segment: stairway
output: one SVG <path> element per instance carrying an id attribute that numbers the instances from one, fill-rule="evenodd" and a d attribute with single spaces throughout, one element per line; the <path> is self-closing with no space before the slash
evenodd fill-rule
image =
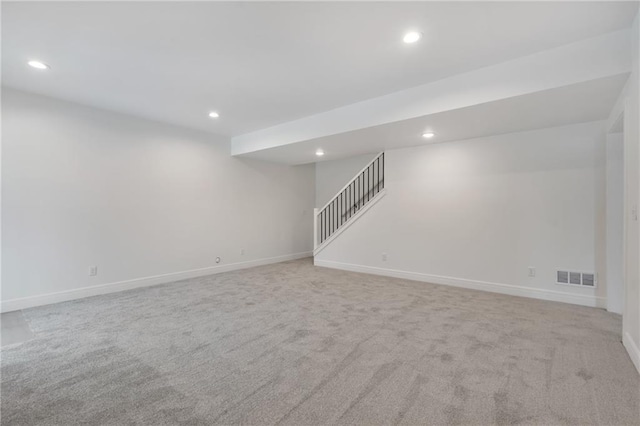
<path id="1" fill-rule="evenodd" d="M 314 210 L 314 255 L 316 255 L 368 209 L 384 196 L 384 152 L 381 152 L 352 179 L 322 208 Z"/>

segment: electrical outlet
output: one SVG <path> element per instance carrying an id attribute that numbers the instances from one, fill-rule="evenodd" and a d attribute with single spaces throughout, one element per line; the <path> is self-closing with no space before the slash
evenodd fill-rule
<path id="1" fill-rule="evenodd" d="M 531 277 L 535 277 L 536 275 L 536 268 L 534 267 L 529 267 L 528 270 L 528 276 Z"/>
<path id="2" fill-rule="evenodd" d="M 221 259 L 220 257 L 216 257 L 215 261 L 216 263 L 220 263 Z"/>
<path id="3" fill-rule="evenodd" d="M 382 261 L 387 261 L 387 254 L 388 253 L 384 252 L 382 254 Z"/>
<path id="4" fill-rule="evenodd" d="M 98 267 L 96 266 L 91 266 L 89 269 L 89 276 L 97 276 L 98 272 Z"/>

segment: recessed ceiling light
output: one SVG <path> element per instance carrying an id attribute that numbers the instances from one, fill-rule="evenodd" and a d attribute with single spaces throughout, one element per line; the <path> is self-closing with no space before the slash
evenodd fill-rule
<path id="1" fill-rule="evenodd" d="M 219 118 L 219 113 L 218 113 L 214 111 L 213 111 L 208 114 L 210 118 Z"/>
<path id="2" fill-rule="evenodd" d="M 431 132 L 426 132 L 422 134 L 422 137 L 428 139 L 433 138 L 435 135 L 435 133 Z"/>
<path id="3" fill-rule="evenodd" d="M 50 68 L 49 65 L 46 64 L 42 62 L 36 60 L 32 60 L 28 62 L 28 65 L 34 68 L 42 70 L 45 70 Z"/>
<path id="4" fill-rule="evenodd" d="M 315 156 L 322 156 L 324 155 L 324 151 L 322 149 L 318 149 L 315 154 L 317 155 Z"/>
<path id="5" fill-rule="evenodd" d="M 405 34 L 403 38 L 403 41 L 408 44 L 414 43 L 418 41 L 422 37 L 422 33 L 414 31 Z"/>

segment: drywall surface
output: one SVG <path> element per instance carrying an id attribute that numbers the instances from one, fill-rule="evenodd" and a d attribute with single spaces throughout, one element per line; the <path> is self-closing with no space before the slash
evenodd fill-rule
<path id="1" fill-rule="evenodd" d="M 206 271 L 214 267 L 285 258 L 312 250 L 312 232 L 315 176 L 313 166 L 291 167 L 229 157 L 229 139 L 4 88 L 2 103 L 2 228 L 2 302 L 8 302 L 140 279 L 182 277 L 185 271 Z M 98 275 L 89 277 L 90 266 L 98 266 Z"/>
<path id="2" fill-rule="evenodd" d="M 636 367 L 640 373 L 640 229 L 638 217 L 640 206 L 640 25 L 640 15 L 636 15 L 631 31 L 631 47 L 628 53 L 631 64 L 631 72 L 626 85 L 615 104 L 606 123 L 606 130 L 610 133 L 623 132 L 623 139 L 623 267 L 624 299 L 622 312 L 623 316 L 623 343 Z"/>
<path id="3" fill-rule="evenodd" d="M 533 93 L 629 72 L 630 62 L 627 52 L 630 44 L 631 31 L 627 29 L 580 41 L 446 78 L 419 86 L 352 104 L 232 138 L 232 155 L 240 155 L 284 145 L 296 143 L 351 131 L 467 107 Z"/>
<path id="4" fill-rule="evenodd" d="M 625 218 L 625 306 L 623 318 L 623 342 L 636 366 L 640 372 L 640 230 L 638 218 L 640 206 L 640 80 L 640 33 L 639 24 L 640 16 L 636 16 L 632 30 L 632 70 L 627 88 L 624 112 L 624 144 L 625 176 L 624 180 L 625 190 L 624 198 Z"/>
<path id="5" fill-rule="evenodd" d="M 385 185 L 387 196 L 316 257 L 315 264 L 499 291 L 601 307 L 606 307 L 606 286 L 604 282 L 595 289 L 555 284 L 556 268 L 596 273 L 596 228 L 604 225 L 595 222 L 605 219 L 596 214 L 597 174 L 601 173 L 605 138 L 603 121 L 390 151 L 385 152 Z M 535 277 L 529 277 L 529 267 L 535 267 Z"/>
<path id="6" fill-rule="evenodd" d="M 324 162 L 318 162 L 315 167 L 316 179 L 316 199 L 315 206 L 320 209 L 333 198 L 349 181 L 355 177 L 357 173 L 376 157 L 377 153 L 361 155 L 339 160 Z"/>
<path id="7" fill-rule="evenodd" d="M 623 313 L 624 294 L 623 271 L 623 182 L 624 178 L 623 155 L 623 137 L 621 133 L 607 135 L 606 150 L 606 272 L 607 294 L 607 310 L 620 314 Z"/>

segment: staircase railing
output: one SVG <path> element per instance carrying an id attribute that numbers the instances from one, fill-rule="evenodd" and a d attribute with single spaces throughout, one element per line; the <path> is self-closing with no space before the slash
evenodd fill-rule
<path id="1" fill-rule="evenodd" d="M 381 152 L 348 183 L 338 192 L 336 196 L 323 207 L 317 211 L 315 219 L 314 244 L 316 248 L 327 240 L 373 199 L 384 187 L 384 152 Z"/>

